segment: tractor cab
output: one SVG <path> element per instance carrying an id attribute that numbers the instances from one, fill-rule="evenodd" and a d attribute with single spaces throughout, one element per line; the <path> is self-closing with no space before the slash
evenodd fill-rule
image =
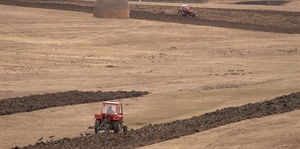
<path id="1" fill-rule="evenodd" d="M 104 132 L 109 132 L 110 130 L 114 130 L 115 133 L 119 133 L 123 131 L 126 131 L 127 127 L 125 129 L 123 126 L 123 122 L 124 122 L 123 118 L 123 114 L 122 103 L 120 102 L 103 102 L 101 108 L 100 113 L 94 115 L 95 119 L 95 127 L 94 125 L 95 133 L 97 134 L 102 130 L 106 131 Z"/>
<path id="2" fill-rule="evenodd" d="M 180 10 L 189 10 L 191 8 L 187 5 L 181 5 L 180 8 Z"/>
<path id="3" fill-rule="evenodd" d="M 123 103 L 117 102 L 105 102 L 102 104 L 101 113 L 103 114 L 118 115 L 123 115 L 122 104 Z"/>

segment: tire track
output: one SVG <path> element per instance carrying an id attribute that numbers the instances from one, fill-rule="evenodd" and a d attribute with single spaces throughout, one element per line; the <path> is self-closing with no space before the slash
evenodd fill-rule
<path id="1" fill-rule="evenodd" d="M 8 33 L 6 34 L 14 35 L 12 36 L 18 39 L 21 39 L 22 42 L 32 43 L 33 42 L 38 41 L 17 31 L 6 25 L 2 24 L 0 24 L 1 35 L 2 34 L 3 36 L 3 33 Z"/>

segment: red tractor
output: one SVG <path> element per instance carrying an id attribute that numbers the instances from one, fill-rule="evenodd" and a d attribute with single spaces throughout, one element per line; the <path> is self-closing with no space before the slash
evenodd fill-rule
<path id="1" fill-rule="evenodd" d="M 178 15 L 180 16 L 191 17 L 196 17 L 195 13 L 193 13 L 193 12 L 190 7 L 191 6 L 185 5 L 181 5 L 181 6 L 178 11 Z"/>
<path id="2" fill-rule="evenodd" d="M 94 129 L 96 134 L 97 134 L 101 131 L 108 132 L 113 129 L 114 133 L 120 133 L 124 131 L 127 131 L 127 127 L 122 125 L 124 121 L 123 118 L 122 102 L 103 102 L 100 113 L 99 114 L 95 114 L 94 116 L 96 120 L 95 121 Z"/>

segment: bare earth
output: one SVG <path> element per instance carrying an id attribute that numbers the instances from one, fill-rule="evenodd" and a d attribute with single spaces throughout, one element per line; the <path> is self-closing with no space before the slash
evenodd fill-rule
<path id="1" fill-rule="evenodd" d="M 72 90 L 97 91 L 138 90 L 151 92 L 152 94 L 130 100 L 122 100 L 125 106 L 125 123 L 131 128 L 136 129 L 148 124 L 162 123 L 190 117 L 230 106 L 236 106 L 265 100 L 300 90 L 300 73 L 299 34 L 284 34 L 221 28 L 129 19 L 125 20 L 105 19 L 94 18 L 91 14 L 86 13 L 19 7 L 0 5 L 0 27 L 1 31 L 0 46 L 0 67 L 1 83 L 0 98 L 19 97 L 27 95 L 49 93 Z M 213 129 L 207 131 L 154 145 L 145 148 L 175 148 L 174 144 L 179 148 L 184 148 L 190 145 L 190 148 L 238 148 L 242 147 L 251 148 L 293 148 L 300 145 L 299 110 L 288 113 L 240 122 Z M 30 112 L 0 116 L 0 128 L 1 148 L 6 148 L 33 144 L 42 136 L 47 137 L 55 134 L 55 139 L 76 137 L 88 127 L 94 123 L 93 114 L 98 112 L 101 103 L 92 103 L 79 105 L 52 108 Z"/>

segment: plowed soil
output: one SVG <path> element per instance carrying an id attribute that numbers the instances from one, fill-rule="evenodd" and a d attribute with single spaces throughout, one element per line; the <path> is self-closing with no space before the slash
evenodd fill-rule
<path id="1" fill-rule="evenodd" d="M 41 142 L 31 146 L 23 147 L 26 148 L 62 148 L 66 149 L 81 148 L 135 148 L 160 142 L 192 134 L 213 128 L 224 125 L 248 119 L 259 118 L 265 116 L 287 112 L 295 110 L 300 109 L 300 92 L 296 92 L 298 93 L 294 93 L 263 102 L 257 103 L 251 103 L 238 107 L 232 107 L 226 108 L 209 113 L 199 116 L 195 116 L 189 119 L 179 120 L 168 123 L 162 124 L 149 125 L 142 128 L 121 134 L 103 134 L 93 135 L 86 137 L 73 138 L 73 139 L 66 138 L 59 140 L 54 141 L 47 144 L 45 142 Z"/>
<path id="2" fill-rule="evenodd" d="M 2 115 L 6 115 L 23 112 L 27 112 L 53 107 L 65 106 L 70 105 L 81 104 L 85 103 L 98 102 L 112 100 L 126 98 L 130 98 L 137 97 L 148 94 L 148 92 L 131 91 L 127 92 L 127 91 L 105 92 L 100 91 L 94 92 L 69 91 L 67 92 L 56 93 L 40 95 L 35 95 L 27 96 L 23 97 L 11 98 L 0 100 L 0 116 Z"/>
<path id="3" fill-rule="evenodd" d="M 30 9 L 23 12 L 22 8 L 1 6 L 5 10 L 1 19 L 1 49 L 1 99 L 0 103 L 1 123 L 1 147 L 23 146 L 34 142 L 42 136 L 56 135 L 57 139 L 45 144 L 45 140 L 27 148 L 134 148 L 156 143 L 244 120 L 282 113 L 300 109 L 299 74 L 299 53 L 300 13 L 283 11 L 206 8 L 193 8 L 198 16 L 194 18 L 180 17 L 173 13 L 177 11 L 177 6 L 151 6 L 131 5 L 131 19 L 125 21 L 115 20 L 96 20 L 88 13 L 92 13 L 94 2 L 71 0 L 67 1 L 53 0 L 36 1 L 28 0 L 1 0 L 0 4 L 7 5 L 75 11 L 71 13 L 65 13 Z M 132 130 L 123 134 L 104 134 L 73 138 L 94 121 L 93 114 L 99 110 L 99 104 L 74 105 L 107 100 L 136 97 L 148 94 L 147 90 L 155 93 L 140 99 L 124 100 L 126 108 L 126 123 L 140 129 Z M 120 91 L 110 93 L 109 90 L 124 90 L 140 89 L 146 92 L 133 91 L 129 92 Z M 57 92 L 68 90 L 100 90 L 109 91 L 83 92 L 79 91 Z M 296 93 L 278 97 L 272 100 L 263 100 L 292 92 Z M 73 105 L 74 106 L 46 109 L 44 108 Z M 298 143 L 297 138 L 288 138 Z M 33 95 L 40 92 L 49 94 Z M 62 136 L 69 137 L 61 140 Z M 195 115 L 189 119 L 183 119 Z"/>
<path id="4" fill-rule="evenodd" d="M 300 34 L 300 12 L 273 11 L 269 10 L 249 10 L 227 9 L 194 8 L 193 9 L 197 16 L 196 18 L 192 18 L 180 17 L 176 15 L 178 7 L 166 6 L 151 6 L 131 5 L 130 18 L 136 19 L 156 21 L 167 22 L 172 22 L 176 23 L 198 25 L 219 27 L 258 31 L 271 32 L 283 33 Z M 2 0 L 0 4 L 13 5 L 17 6 L 32 7 L 52 9 L 84 12 L 91 13 L 93 12 L 94 2 L 88 1 L 66 1 L 44 0 L 40 1 L 22 0 Z"/>

